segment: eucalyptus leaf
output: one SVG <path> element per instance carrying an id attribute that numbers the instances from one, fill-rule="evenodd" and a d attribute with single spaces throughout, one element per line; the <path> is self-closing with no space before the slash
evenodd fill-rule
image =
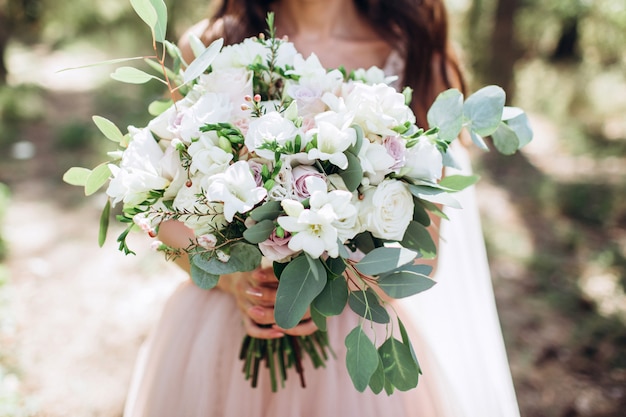
<path id="1" fill-rule="evenodd" d="M 379 394 L 384 389 L 385 383 L 385 377 L 384 368 L 382 360 L 379 355 L 378 367 L 370 379 L 369 384 L 370 388 L 374 394 Z"/>
<path id="2" fill-rule="evenodd" d="M 154 116 L 158 116 L 167 110 L 173 105 L 173 101 L 170 99 L 159 99 L 159 100 L 152 101 L 148 107 L 148 111 L 150 115 Z"/>
<path id="3" fill-rule="evenodd" d="M 521 109 L 517 109 L 521 111 L 516 116 L 506 120 L 506 124 L 514 131 L 518 139 L 520 148 L 530 143 L 533 137 L 533 131 L 527 116 Z"/>
<path id="4" fill-rule="evenodd" d="M 414 221 L 411 221 L 408 226 L 404 236 L 400 243 L 404 247 L 418 251 L 425 259 L 433 259 L 436 255 L 437 247 L 426 227 L 419 223 Z"/>
<path id="5" fill-rule="evenodd" d="M 320 260 L 316 259 L 317 263 L 313 263 L 315 272 L 311 270 L 311 265 L 305 256 L 300 256 L 290 262 L 282 272 L 277 290 L 274 314 L 276 322 L 280 327 L 287 329 L 296 326 L 305 314 L 311 303 L 325 287 L 327 280 L 324 267 Z"/>
<path id="6" fill-rule="evenodd" d="M 88 178 L 92 171 L 92 170 L 86 168 L 80 167 L 72 167 L 65 172 L 63 176 L 63 181 L 71 185 L 78 186 L 85 186 Z"/>
<path id="7" fill-rule="evenodd" d="M 157 12 L 152 4 L 151 0 L 130 0 L 131 5 L 137 14 L 150 28 L 153 32 L 158 20 Z"/>
<path id="8" fill-rule="evenodd" d="M 437 204 L 445 205 L 454 208 L 462 208 L 459 202 L 447 192 L 433 188 L 411 185 L 410 183 L 409 188 L 411 192 L 414 196 L 432 203 Z"/>
<path id="9" fill-rule="evenodd" d="M 153 79 L 163 81 L 157 77 L 140 70 L 133 67 L 121 67 L 117 68 L 115 72 L 111 74 L 111 78 L 121 82 L 133 84 L 143 84 Z"/>
<path id="10" fill-rule="evenodd" d="M 188 41 L 194 55 L 194 57 L 199 57 L 207 48 L 206 46 L 199 37 L 192 33 L 191 32 L 188 36 Z"/>
<path id="11" fill-rule="evenodd" d="M 453 141 L 457 137 L 461 130 L 463 125 L 463 95 L 458 89 L 449 89 L 439 94 L 429 110 L 427 116 L 428 125 L 432 127 L 439 127 L 439 138 L 449 142 Z"/>
<path id="12" fill-rule="evenodd" d="M 448 216 L 435 204 L 432 203 L 424 200 L 417 199 L 420 205 L 433 214 L 443 219 L 449 220 Z"/>
<path id="13" fill-rule="evenodd" d="M 372 235 L 370 232 L 363 232 L 356 235 L 352 240 L 354 244 L 359 250 L 365 254 L 369 253 L 377 247 Z"/>
<path id="14" fill-rule="evenodd" d="M 282 207 L 280 201 L 270 201 L 254 209 L 250 212 L 250 216 L 253 220 L 257 221 L 268 220 L 275 220 L 279 215 L 283 213 Z"/>
<path id="15" fill-rule="evenodd" d="M 219 280 L 219 276 L 208 272 L 199 266 L 194 260 L 200 256 L 196 255 L 192 257 L 190 273 L 192 280 L 199 288 L 207 290 L 213 288 L 218 284 Z"/>
<path id="16" fill-rule="evenodd" d="M 122 141 L 124 135 L 120 130 L 114 123 L 107 119 L 103 117 L 99 116 L 93 116 L 92 119 L 94 123 L 103 134 L 107 138 L 112 141 L 118 143 Z"/>
<path id="17" fill-rule="evenodd" d="M 384 342 L 377 351 L 382 359 L 386 379 L 390 381 L 394 387 L 401 391 L 406 391 L 416 387 L 418 383 L 419 375 L 419 369 L 415 361 L 412 356 L 409 348 L 395 338 L 391 337 Z"/>
<path id="18" fill-rule="evenodd" d="M 418 371 L 421 375 L 421 369 L 416 355 L 406 329 L 403 323 L 400 319 L 399 316 L 397 320 L 403 344 L 408 347 L 413 359 L 417 365 L 418 369 Z"/>
<path id="19" fill-rule="evenodd" d="M 483 137 L 471 130 L 469 132 L 472 140 L 475 145 L 481 149 L 487 151 L 489 150 L 489 148 L 483 138 Z"/>
<path id="20" fill-rule="evenodd" d="M 99 230 L 98 243 L 101 248 L 105 242 L 109 224 L 111 207 L 111 204 L 108 198 L 106 203 L 101 214 L 99 224 Z"/>
<path id="21" fill-rule="evenodd" d="M 327 317 L 322 314 L 312 305 L 311 306 L 310 310 L 311 318 L 319 330 L 323 331 L 327 331 Z"/>
<path id="22" fill-rule="evenodd" d="M 355 191 L 360 184 L 363 178 L 363 170 L 359 158 L 354 154 L 350 152 L 345 152 L 348 162 L 348 167 L 344 170 L 339 170 L 338 174 L 343 180 L 346 187 L 349 191 Z"/>
<path id="23" fill-rule="evenodd" d="M 89 196 L 93 194 L 97 191 L 106 183 L 109 178 L 111 174 L 110 168 L 107 163 L 103 163 L 98 166 L 91 172 L 86 181 L 85 186 L 85 195 Z"/>
<path id="24" fill-rule="evenodd" d="M 349 374 L 355 387 L 359 392 L 363 392 L 368 386 L 372 376 L 376 371 L 379 361 L 379 356 L 375 346 L 363 331 L 361 326 L 356 326 L 348 335 L 345 340 L 345 345 L 347 349 L 346 356 L 346 366 Z"/>
<path id="25" fill-rule="evenodd" d="M 446 188 L 456 191 L 460 191 L 464 189 L 477 183 L 481 176 L 475 175 L 450 175 L 445 177 L 440 181 L 439 185 Z"/>
<path id="26" fill-rule="evenodd" d="M 404 271 L 387 274 L 380 276 L 378 280 L 378 286 L 389 296 L 397 299 L 411 296 L 427 290 L 431 288 L 435 285 L 435 281 L 425 276 L 411 272 Z"/>
<path id="27" fill-rule="evenodd" d="M 507 125 L 503 121 L 498 128 L 492 135 L 493 142 L 496 149 L 501 153 L 505 155 L 511 155 L 515 153 L 519 147 L 519 141 L 514 131 Z"/>
<path id="28" fill-rule="evenodd" d="M 358 290 L 356 291 L 350 292 L 348 299 L 348 304 L 353 311 L 362 317 L 371 321 L 384 324 L 389 323 L 390 319 L 389 315 L 385 308 L 380 303 L 377 296 L 371 288 L 369 288 L 365 291 Z"/>
<path id="29" fill-rule="evenodd" d="M 328 258 L 323 261 L 325 265 L 331 275 L 329 278 L 333 279 L 341 277 L 346 268 L 346 262 L 343 257 L 332 258 Z"/>
<path id="30" fill-rule="evenodd" d="M 210 274 L 217 275 L 222 275 L 237 272 L 242 272 L 251 271 L 260 265 L 262 256 L 257 247 L 243 242 L 237 242 L 230 246 L 230 257 L 227 262 L 223 262 L 216 258 L 211 256 L 198 254 L 193 256 L 193 263 L 199 268 Z"/>
<path id="31" fill-rule="evenodd" d="M 355 266 L 362 274 L 373 276 L 390 271 L 400 266 L 413 261 L 415 259 L 416 253 L 410 250 L 404 248 L 390 247 L 381 247 L 373 250 L 363 257 Z"/>
<path id="32" fill-rule="evenodd" d="M 222 48 L 224 42 L 222 38 L 219 38 L 211 43 L 203 52 L 200 56 L 195 59 L 186 69 L 183 78 L 184 83 L 186 84 L 194 80 L 207 70 Z"/>
<path id="33" fill-rule="evenodd" d="M 325 316 L 334 316 L 342 313 L 348 301 L 348 296 L 349 294 L 347 282 L 342 276 L 336 279 L 328 280 L 324 288 L 318 296 L 314 300 L 312 304 L 319 312 Z"/>
<path id="34" fill-rule="evenodd" d="M 362 127 L 357 124 L 354 124 L 350 126 L 355 130 L 356 135 L 356 139 L 355 144 L 350 146 L 347 150 L 354 155 L 358 155 L 360 151 L 362 144 L 364 136 L 364 133 Z"/>
<path id="35" fill-rule="evenodd" d="M 500 123 L 506 98 L 506 95 L 503 89 L 497 86 L 492 85 L 484 87 L 468 97 L 464 104 L 463 109 L 465 118 L 470 122 L 470 130 L 483 137 L 491 135 L 498 127 Z"/>
<path id="36" fill-rule="evenodd" d="M 419 202 L 419 199 L 416 203 L 415 200 L 418 198 L 414 198 L 414 212 L 413 216 L 413 220 L 421 224 L 426 227 L 427 227 L 431 224 L 431 220 L 430 217 L 425 209 Z"/>
<path id="37" fill-rule="evenodd" d="M 243 233 L 243 237 L 249 242 L 253 244 L 257 244 L 267 240 L 274 230 L 275 226 L 274 221 L 270 220 L 263 220 L 246 229 Z"/>
<path id="38" fill-rule="evenodd" d="M 166 5 L 163 0 L 150 0 L 150 4 L 151 3 L 156 13 L 157 17 L 155 24 L 153 26 L 155 40 L 162 43 L 165 42 L 167 27 L 167 22 L 168 18 Z"/>

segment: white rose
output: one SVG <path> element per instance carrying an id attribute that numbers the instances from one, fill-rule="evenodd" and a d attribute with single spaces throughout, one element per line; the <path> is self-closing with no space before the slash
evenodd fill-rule
<path id="1" fill-rule="evenodd" d="M 232 68 L 212 72 L 208 74 L 204 74 L 200 76 L 199 83 L 205 91 L 209 92 L 225 94 L 229 99 L 233 106 L 233 117 L 239 119 L 249 116 L 250 110 L 242 110 L 241 105 L 245 103 L 244 96 L 252 96 L 253 92 L 252 83 L 252 72 L 244 68 Z"/>
<path id="2" fill-rule="evenodd" d="M 228 122 L 232 120 L 233 112 L 233 105 L 230 100 L 228 95 L 221 93 L 206 93 L 201 96 L 199 100 L 191 106 L 187 108 L 180 108 L 175 118 L 171 124 L 170 128 L 176 136 L 188 143 L 201 136 L 200 128 L 208 123 Z"/>
<path id="3" fill-rule="evenodd" d="M 443 158 L 441 153 L 435 144 L 427 138 L 421 138 L 417 144 L 407 149 L 405 164 L 400 173 L 411 178 L 420 179 L 435 182 L 441 178 L 443 167 Z"/>
<path id="4" fill-rule="evenodd" d="M 260 146 L 266 143 L 271 143 L 275 142 L 279 145 L 283 146 L 288 142 L 292 142 L 299 131 L 291 121 L 282 117 L 277 111 L 272 111 L 252 121 L 249 126 L 245 140 L 245 144 L 249 150 L 254 152 L 261 157 L 270 160 L 274 160 L 274 152 L 267 149 L 259 149 Z"/>
<path id="5" fill-rule="evenodd" d="M 217 71 L 230 68 L 245 68 L 259 56 L 266 58 L 269 52 L 269 50 L 262 44 L 250 38 L 246 38 L 242 43 L 226 46 L 221 51 L 211 64 L 213 71 Z"/>
<path id="6" fill-rule="evenodd" d="M 388 153 L 386 147 L 377 143 L 370 143 L 366 138 L 363 142 L 358 156 L 365 176 L 371 185 L 376 185 L 383 181 L 384 177 L 392 171 L 392 167 L 395 163 L 395 159 Z"/>
<path id="7" fill-rule="evenodd" d="M 364 197 L 359 206 L 359 217 L 365 228 L 378 238 L 399 241 L 403 239 L 405 231 L 413 217 L 414 211 L 414 206 L 413 197 L 408 188 L 407 184 L 400 181 L 388 179 L 382 182 L 376 187 L 372 187 L 365 190 Z"/>
<path id="8" fill-rule="evenodd" d="M 192 158 L 192 162 L 190 168 L 191 173 L 194 174 L 198 171 L 206 175 L 211 175 L 225 171 L 233 157 L 231 153 L 225 151 L 215 144 L 210 136 L 203 134 L 198 140 L 193 142 L 188 149 L 188 153 Z"/>

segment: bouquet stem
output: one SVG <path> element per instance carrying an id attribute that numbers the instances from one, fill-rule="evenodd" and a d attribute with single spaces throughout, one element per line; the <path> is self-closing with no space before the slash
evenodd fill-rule
<path id="1" fill-rule="evenodd" d="M 293 336 L 287 335 L 277 339 L 259 339 L 246 335 L 243 340 L 238 358 L 244 361 L 243 370 L 246 380 L 251 380 L 251 386 L 257 388 L 261 362 L 265 362 L 265 366 L 268 370 L 272 392 L 277 392 L 279 381 L 281 387 L 284 388 L 288 369 L 294 367 L 299 376 L 301 386 L 305 389 L 306 383 L 304 374 L 303 359 L 306 354 L 311 358 L 314 368 L 325 367 L 325 363 L 328 358 L 328 352 L 334 355 L 329 344 L 327 333 L 319 330 L 309 336 Z"/>

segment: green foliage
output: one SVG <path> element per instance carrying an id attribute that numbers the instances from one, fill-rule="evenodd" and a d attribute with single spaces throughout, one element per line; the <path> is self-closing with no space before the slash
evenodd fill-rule
<path id="1" fill-rule="evenodd" d="M 356 389 L 362 393 L 368 387 L 371 377 L 376 371 L 379 365 L 379 357 L 375 346 L 363 331 L 362 326 L 356 326 L 348 335 L 345 340 L 345 344 L 347 348 L 346 359 L 346 364 L 348 372 Z"/>

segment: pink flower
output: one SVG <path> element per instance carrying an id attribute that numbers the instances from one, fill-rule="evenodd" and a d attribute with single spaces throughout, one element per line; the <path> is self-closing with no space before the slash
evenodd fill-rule
<path id="1" fill-rule="evenodd" d="M 288 244 L 291 238 L 291 234 L 289 232 L 285 231 L 284 237 L 277 237 L 275 229 L 266 241 L 259 243 L 258 247 L 266 258 L 271 261 L 282 262 L 288 261 L 295 252 L 288 247 Z"/>
<path id="2" fill-rule="evenodd" d="M 405 161 L 406 149 L 404 141 L 396 136 L 388 136 L 383 140 L 383 144 L 388 153 L 396 162 L 390 167 L 393 170 L 397 170 L 405 165 Z"/>
<path id="3" fill-rule="evenodd" d="M 217 242 L 217 237 L 213 234 L 203 234 L 203 235 L 197 237 L 197 243 L 204 248 L 210 250 L 215 249 Z"/>
<path id="4" fill-rule="evenodd" d="M 307 187 L 306 183 L 306 179 L 310 177 L 316 177 L 321 179 L 325 182 L 325 176 L 319 172 L 313 167 L 308 165 L 299 165 L 292 169 L 293 192 L 295 196 L 303 200 L 311 196 L 310 192 Z"/>

